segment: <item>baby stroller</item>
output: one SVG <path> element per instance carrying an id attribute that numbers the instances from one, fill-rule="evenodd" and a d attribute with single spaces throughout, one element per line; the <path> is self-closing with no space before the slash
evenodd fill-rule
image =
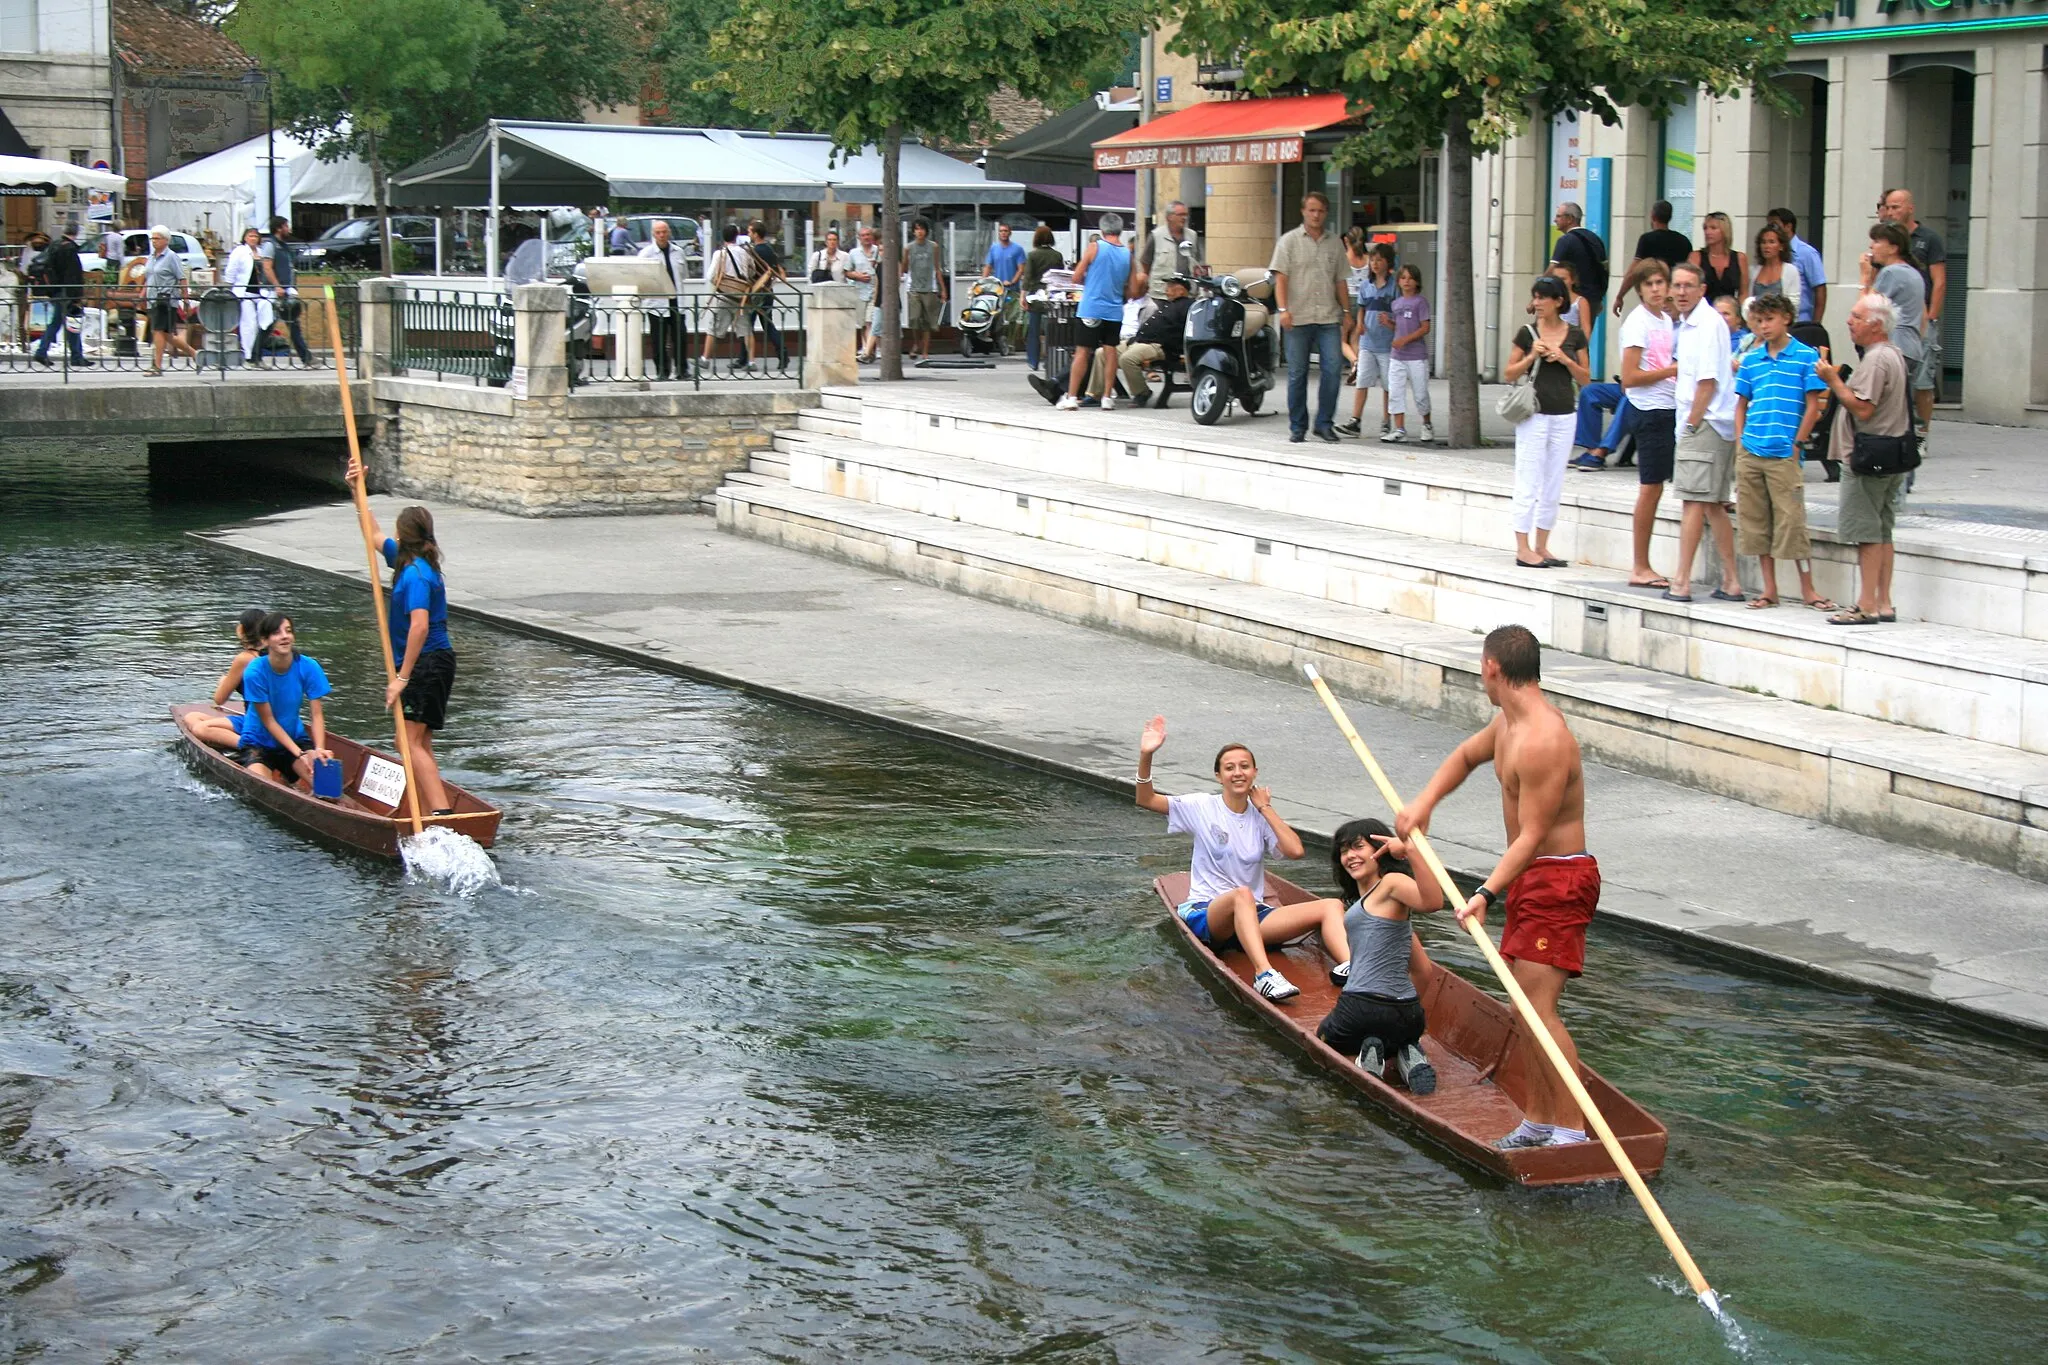
<path id="1" fill-rule="evenodd" d="M 1001 281 L 985 276 L 974 282 L 959 313 L 960 352 L 964 356 L 995 354 L 1007 357 L 1010 351 L 1007 321 L 1005 313 L 1006 287 Z"/>

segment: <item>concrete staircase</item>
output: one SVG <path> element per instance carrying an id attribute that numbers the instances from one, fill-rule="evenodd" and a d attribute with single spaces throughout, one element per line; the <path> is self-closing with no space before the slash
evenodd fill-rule
<path id="1" fill-rule="evenodd" d="M 1590 752 L 1617 766 L 2048 879 L 2048 553 L 1991 537 L 1902 535 L 1895 593 L 1907 621 L 1880 628 L 1838 628 L 1796 605 L 1760 612 L 1706 598 L 1688 606 L 1625 586 L 1632 482 L 1574 479 L 1552 548 L 1574 560 L 1568 570 L 1521 570 L 1506 548 L 1510 472 L 1490 461 L 1371 447 L 1285 447 L 1194 427 L 1181 415 L 1057 415 L 1045 409 L 904 390 L 831 392 L 714 499 L 723 527 L 1074 620 L 1126 631 L 1264 672 L 1291 672 L 1313 658 L 1339 686 L 1368 697 L 1476 725 L 1489 711 L 1476 679 L 1480 633 L 1506 621 L 1528 624 L 1549 647 L 1545 677 Z M 1853 594 L 1849 549 L 1824 542 L 1815 546 L 1822 589 L 1841 599 Z M 1671 563 L 1675 504 L 1656 556 Z"/>

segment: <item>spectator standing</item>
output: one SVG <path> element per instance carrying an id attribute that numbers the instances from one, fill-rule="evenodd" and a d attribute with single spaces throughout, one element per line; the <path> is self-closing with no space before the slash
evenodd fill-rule
<path id="1" fill-rule="evenodd" d="M 1923 352 L 1912 373 L 1917 426 L 1924 448 L 1929 432 L 1942 350 L 1940 321 L 1944 311 L 1947 288 L 1946 252 L 1942 237 L 1917 219 L 1915 200 L 1909 189 L 1887 190 L 1880 211 L 1880 218 L 1906 229 L 1910 242 L 1909 263 L 1916 268 L 1924 281 L 1924 305 L 1919 329 Z"/>
<path id="2" fill-rule="evenodd" d="M 826 231 L 823 245 L 811 253 L 807 264 L 808 278 L 811 283 L 846 283 L 850 261 L 849 254 L 841 248 L 840 235 L 836 228 Z"/>
<path id="3" fill-rule="evenodd" d="M 1677 313 L 1675 397 L 1678 422 L 1673 484 L 1683 506 L 1677 567 L 1664 598 L 1687 603 L 1692 600 L 1692 570 L 1704 530 L 1711 528 L 1721 563 L 1721 584 L 1712 594 L 1718 601 L 1741 601 L 1733 528 L 1725 507 L 1733 491 L 1735 394 L 1731 337 L 1724 317 L 1705 296 L 1705 270 L 1689 260 L 1673 268 L 1671 290 Z"/>
<path id="4" fill-rule="evenodd" d="M 635 253 L 634 243 L 630 232 L 622 221 L 614 220 L 611 226 L 608 239 L 608 251 L 610 255 L 630 256 Z"/>
<path id="5" fill-rule="evenodd" d="M 1583 225 L 1583 210 L 1576 202 L 1566 201 L 1559 205 L 1553 220 L 1560 234 L 1552 252 L 1551 265 L 1568 265 L 1572 270 L 1576 290 L 1591 303 L 1596 312 L 1606 296 L 1609 280 L 1608 254 L 1606 245 L 1599 236 Z"/>
<path id="6" fill-rule="evenodd" d="M 1039 367 L 1045 314 L 1045 304 L 1029 302 L 1030 298 L 1041 290 L 1047 271 L 1065 268 L 1065 257 L 1054 245 L 1055 235 L 1048 225 L 1040 223 L 1034 231 L 1032 248 L 1026 257 L 1022 289 L 1028 311 L 1026 323 L 1025 349 L 1028 367 L 1035 372 Z"/>
<path id="7" fill-rule="evenodd" d="M 1341 435 L 1362 436 L 1362 418 L 1370 388 L 1379 387 L 1383 396 L 1382 417 L 1377 435 L 1383 438 L 1387 434 L 1389 413 L 1388 394 L 1394 324 L 1392 306 L 1400 291 L 1394 277 L 1395 252 L 1389 243 L 1373 243 L 1367 254 L 1366 278 L 1353 284 L 1357 320 L 1355 390 L 1351 420 L 1335 428 Z"/>
<path id="8" fill-rule="evenodd" d="M 52 302 L 51 314 L 35 350 L 35 361 L 47 367 L 54 365 L 47 357 L 52 340 L 62 331 L 71 367 L 87 367 L 93 363 L 84 356 L 80 334 L 70 326 L 71 318 L 79 315 L 85 286 L 75 223 L 67 223 L 61 230 L 61 237 L 43 252 L 38 267 L 44 281 L 44 293 Z"/>
<path id="9" fill-rule="evenodd" d="M 1639 488 L 1632 519 L 1633 561 L 1629 586 L 1671 590 L 1671 581 L 1656 573 L 1649 558 L 1662 491 L 1673 475 L 1676 431 L 1676 335 L 1668 311 L 1670 272 L 1661 260 L 1652 258 L 1637 265 L 1628 280 L 1640 299 L 1620 328 L 1621 380 L 1631 407 L 1636 410 L 1635 449 Z"/>
<path id="10" fill-rule="evenodd" d="M 1790 208 L 1771 209 L 1767 215 L 1767 223 L 1779 229 L 1788 247 L 1790 260 L 1797 268 L 1805 291 L 1797 299 L 1801 310 L 1794 321 L 1809 321 L 1824 318 L 1828 279 L 1820 252 L 1798 236 L 1798 218 Z"/>
<path id="11" fill-rule="evenodd" d="M 1893 537 L 1896 512 L 1907 475 L 1869 476 L 1856 473 L 1852 457 L 1858 433 L 1899 438 L 1908 435 L 1912 423 L 1910 365 L 1888 338 L 1894 328 L 1895 307 L 1889 295 L 1871 292 L 1861 295 L 1847 318 L 1850 336 L 1863 353 L 1852 377 L 1845 381 L 1840 367 L 1824 354 L 1817 363 L 1817 372 L 1841 406 L 1832 435 L 1831 456 L 1843 465 L 1837 535 L 1858 549 L 1858 594 L 1855 608 L 1829 617 L 1831 625 L 1867 625 L 1896 621 L 1891 589 L 1895 556 Z"/>
<path id="12" fill-rule="evenodd" d="M 1589 379 L 1586 333 L 1563 314 L 1571 296 L 1563 281 L 1552 274 L 1535 280 L 1531 297 L 1532 321 L 1516 332 L 1505 376 L 1511 383 L 1531 373 L 1538 409 L 1515 427 L 1515 455 L 1511 523 L 1515 536 L 1517 565 L 1528 568 L 1562 567 L 1566 562 L 1551 556 L 1548 541 L 1556 522 L 1576 409 L 1575 386 Z"/>
<path id="13" fill-rule="evenodd" d="M 738 336 L 750 282 L 759 271 L 749 244 L 741 241 L 738 225 L 728 223 L 721 231 L 722 244 L 713 254 L 709 265 L 712 293 L 709 321 L 704 333 L 699 370 L 708 374 L 712 368 L 712 348 L 720 336 Z M 733 368 L 745 362 L 745 349 L 743 344 L 733 359 Z"/>
<path id="14" fill-rule="evenodd" d="M 1432 329 L 1432 312 L 1422 289 L 1421 271 L 1412 264 L 1403 264 L 1397 273 L 1398 294 L 1391 304 L 1395 333 L 1391 346 L 1388 404 L 1394 427 L 1382 436 L 1382 442 L 1399 443 L 1409 440 L 1407 417 L 1412 410 L 1421 416 L 1419 442 L 1433 445 L 1429 383 L 1430 354 L 1427 339 Z"/>
<path id="15" fill-rule="evenodd" d="M 681 244 L 672 241 L 670 226 L 666 220 L 657 218 L 653 224 L 651 242 L 639 250 L 638 258 L 660 262 L 665 278 L 665 286 L 661 294 L 646 303 L 647 320 L 653 343 L 655 378 L 663 380 L 688 378 L 687 322 L 683 304 L 688 268 L 685 251 Z"/>
<path id="16" fill-rule="evenodd" d="M 1283 330 L 1288 379 L 1288 411 L 1291 442 L 1304 442 L 1310 424 L 1307 389 L 1309 358 L 1312 350 L 1321 366 L 1314 429 L 1319 439 L 1333 443 L 1339 439 L 1333 426 L 1342 377 L 1341 335 L 1348 270 L 1341 242 L 1328 227 L 1328 199 L 1321 191 L 1308 191 L 1301 203 L 1302 225 L 1280 236 L 1270 265 L 1276 292 L 1276 317 Z"/>
<path id="17" fill-rule="evenodd" d="M 1151 397 L 1144 371 L 1149 367 L 1161 368 L 1169 378 L 1181 362 L 1184 346 L 1186 320 L 1191 302 L 1188 277 L 1176 273 L 1160 281 L 1167 291 L 1155 309 L 1139 326 L 1131 343 L 1118 349 L 1117 360 L 1126 390 L 1136 405 L 1143 406 Z"/>
<path id="18" fill-rule="evenodd" d="M 983 264 L 983 277 L 993 278 L 1003 284 L 1003 323 L 1006 335 L 1021 313 L 1022 283 L 1026 259 L 1025 249 L 1012 241 L 1012 228 L 1008 222 L 998 222 L 996 230 L 996 237 L 985 256 Z"/>
<path id="19" fill-rule="evenodd" d="M 1805 302 L 1804 281 L 1798 268 L 1791 258 L 1788 232 L 1772 223 L 1768 223 L 1757 232 L 1751 264 L 1749 299 L 1771 294 L 1781 294 L 1793 303 L 1796 312 Z"/>
<path id="20" fill-rule="evenodd" d="M 1743 354 L 1736 376 L 1737 407 L 1734 421 L 1739 553 L 1759 556 L 1763 591 L 1747 603 L 1753 610 L 1780 605 L 1776 561 L 1789 558 L 1797 564 L 1804 602 L 1815 610 L 1840 610 L 1815 590 L 1810 571 L 1810 550 L 1799 457 L 1818 419 L 1825 382 L 1817 371 L 1819 353 L 1789 335 L 1796 309 L 1790 297 L 1775 292 L 1752 299 L 1747 315 L 1757 342 Z"/>
<path id="21" fill-rule="evenodd" d="M 909 304 L 906 329 L 918 335 L 921 359 L 929 359 L 932 335 L 942 324 L 946 295 L 945 273 L 938 247 L 930 238 L 929 224 L 920 219 L 913 224 L 911 244 L 904 250 L 901 272 L 908 280 Z"/>
<path id="22" fill-rule="evenodd" d="M 860 290 L 862 324 L 858 340 L 859 360 L 865 362 L 873 360 L 880 327 L 879 311 L 875 285 L 880 269 L 880 250 L 877 235 L 872 227 L 863 224 L 858 230 L 856 247 L 849 253 L 846 279 Z"/>
<path id="23" fill-rule="evenodd" d="M 1097 349 L 1104 350 L 1105 388 L 1099 404 L 1106 411 L 1114 408 L 1113 383 L 1109 380 L 1116 370 L 1116 346 L 1123 324 L 1125 300 L 1130 286 L 1131 251 L 1121 240 L 1124 224 L 1119 214 L 1105 212 L 1098 221 L 1099 237 L 1085 248 L 1075 270 L 1075 280 L 1082 288 L 1076 319 L 1076 342 L 1067 391 L 1055 405 L 1062 410 L 1073 410 L 1081 406 L 1081 393 Z"/>
<path id="24" fill-rule="evenodd" d="M 312 358 L 303 334 L 301 318 L 303 311 L 296 287 L 296 259 L 291 247 L 292 235 L 288 219 L 278 215 L 270 220 L 271 235 L 261 248 L 261 262 L 264 273 L 277 296 L 277 312 L 285 323 L 291 346 L 305 367 L 312 367 Z"/>
<path id="25" fill-rule="evenodd" d="M 1914 378 L 1925 353 L 1921 330 L 1925 297 L 1923 278 L 1910 262 L 1911 241 L 1906 228 L 1894 222 L 1883 221 L 1873 224 L 1869 230 L 1870 247 L 1860 260 L 1861 280 L 1864 291 L 1881 293 L 1894 304 L 1894 315 L 1890 322 L 1888 344 L 1897 349 L 1906 365 L 1909 379 Z"/>
<path id="26" fill-rule="evenodd" d="M 143 284 L 152 342 L 152 363 L 148 374 L 161 375 L 165 349 L 168 345 L 186 357 L 196 356 L 196 350 L 184 340 L 180 330 L 179 305 L 189 299 L 189 271 L 183 257 L 170 250 L 171 233 L 167 227 L 157 226 L 150 231 L 150 253 L 145 262 Z"/>
<path id="27" fill-rule="evenodd" d="M 1691 258 L 1693 248 L 1688 236 L 1670 228 L 1673 209 L 1668 201 L 1660 200 L 1653 204 L 1650 213 L 1651 229 L 1640 235 L 1630 265 L 1631 272 L 1642 260 L 1658 259 L 1671 269 Z"/>
<path id="28" fill-rule="evenodd" d="M 1593 313 L 1593 305 L 1580 288 L 1573 268 L 1567 263 L 1551 262 L 1550 273 L 1566 285 L 1569 297 L 1564 313 L 1567 320 L 1577 325 L 1590 339 Z"/>
<path id="29" fill-rule="evenodd" d="M 1747 298 L 1748 259 L 1745 253 L 1733 248 L 1733 226 L 1727 214 L 1718 211 L 1708 213 L 1701 221 L 1702 242 L 1699 249 L 1691 253 L 1689 261 L 1701 268 L 1707 302 L 1715 304 L 1724 297 L 1734 298 L 1739 303 Z"/>
<path id="30" fill-rule="evenodd" d="M 1147 237 L 1140 262 L 1146 276 L 1148 295 L 1157 302 L 1167 296 L 1166 279 L 1177 274 L 1192 279 L 1206 272 L 1202 245 L 1197 234 L 1188 227 L 1189 212 L 1185 203 L 1175 200 L 1167 206 L 1163 223 L 1154 227 Z"/>

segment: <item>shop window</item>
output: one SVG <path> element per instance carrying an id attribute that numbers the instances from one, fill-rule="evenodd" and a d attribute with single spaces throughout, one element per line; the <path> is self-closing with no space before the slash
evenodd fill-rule
<path id="1" fill-rule="evenodd" d="M 1671 229 L 1692 238 L 1695 233 L 1696 166 L 1698 93 L 1690 90 L 1681 102 L 1673 108 L 1661 124 L 1662 151 L 1659 168 L 1659 197 L 1672 205 Z"/>

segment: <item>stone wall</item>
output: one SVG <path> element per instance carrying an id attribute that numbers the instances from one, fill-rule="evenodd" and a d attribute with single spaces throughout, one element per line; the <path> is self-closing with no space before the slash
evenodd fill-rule
<path id="1" fill-rule="evenodd" d="M 744 469 L 755 451 L 769 449 L 775 430 L 794 427 L 799 410 L 817 404 L 816 394 L 784 390 L 753 393 L 584 392 L 516 397 L 509 390 L 382 376 L 375 385 L 383 423 L 371 464 L 382 486 L 398 492 L 441 498 L 520 515 L 549 516 L 689 510 L 718 486 L 728 472 Z"/>

